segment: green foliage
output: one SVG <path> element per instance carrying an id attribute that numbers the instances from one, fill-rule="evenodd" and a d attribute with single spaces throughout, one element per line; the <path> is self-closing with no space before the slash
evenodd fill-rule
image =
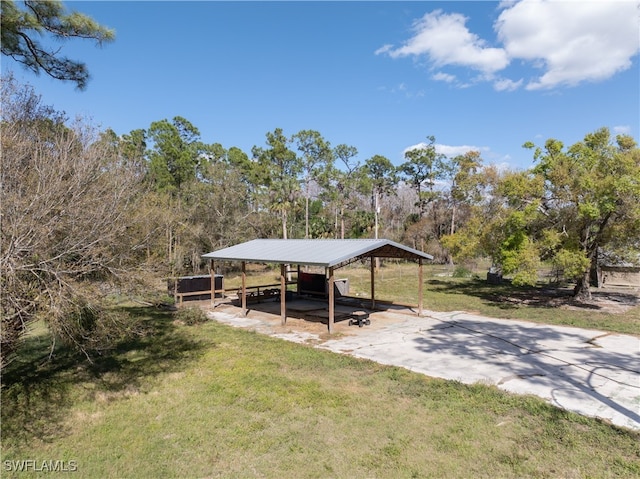
<path id="1" fill-rule="evenodd" d="M 556 269 L 560 271 L 565 278 L 571 280 L 575 280 L 581 277 L 584 273 L 585 269 L 588 269 L 590 265 L 589 259 L 580 251 L 566 249 L 562 249 L 557 252 L 553 258 L 553 263 Z"/>
<path id="2" fill-rule="evenodd" d="M 634 140 L 627 136 L 619 136 L 612 142 L 608 129 L 603 128 L 585 136 L 584 140 L 566 148 L 562 142 L 554 139 L 547 140 L 543 148 L 528 143 L 524 146 L 534 150 L 535 167 L 525 172 L 503 172 L 492 185 L 491 197 L 481 205 L 477 213 L 483 220 L 472 219 L 452 236 L 445 238 L 444 242 L 456 258 L 461 259 L 479 255 L 490 255 L 506 274 L 513 274 L 515 284 L 533 284 L 539 259 L 551 259 L 557 267 L 563 271 L 568 279 L 577 280 L 576 295 L 589 297 L 589 271 L 594 265 L 598 250 L 618 251 L 630 261 L 640 248 L 636 239 L 640 236 L 640 152 Z"/>
<path id="3" fill-rule="evenodd" d="M 36 74 L 42 71 L 56 79 L 74 82 L 80 91 L 85 88 L 90 77 L 85 64 L 59 55 L 60 47 L 48 49 L 40 44 L 37 37 L 47 36 L 56 42 L 65 41 L 71 38 L 93 39 L 99 45 L 113 40 L 115 35 L 113 30 L 103 27 L 87 16 L 77 12 L 67 13 L 61 1 L 41 1 L 25 0 L 25 10 L 18 9 L 14 0 L 2 0 L 2 11 L 0 17 L 0 42 L 2 54 L 12 58 Z"/>
<path id="4" fill-rule="evenodd" d="M 291 142 L 284 134 L 282 128 L 277 128 L 272 132 L 267 132 L 266 137 L 267 148 L 253 146 L 252 153 L 257 162 L 256 169 L 256 178 L 261 189 L 262 197 L 270 210 L 279 213 L 282 227 L 282 238 L 288 238 L 288 218 L 293 211 L 300 195 L 300 187 L 299 176 L 304 168 L 301 161 L 289 147 Z"/>
<path id="5" fill-rule="evenodd" d="M 351 221 L 350 238 L 366 238 L 371 237 L 373 227 L 375 220 L 374 213 L 360 210 L 354 213 L 351 217 Z"/>
<path id="6" fill-rule="evenodd" d="M 538 280 L 538 269 L 540 265 L 539 257 L 539 253 L 535 243 L 527 238 L 526 238 L 514 249 L 503 250 L 502 261 L 502 269 L 504 274 L 512 276 L 512 283 L 516 286 L 534 286 Z"/>
<path id="7" fill-rule="evenodd" d="M 482 246 L 482 239 L 487 234 L 485 230 L 487 224 L 482 216 L 480 211 L 473 209 L 469 219 L 465 225 L 453 234 L 445 235 L 440 239 L 441 243 L 445 247 L 456 262 L 463 262 L 477 257 L 484 254 L 492 257 L 495 256 L 490 249 Z"/>
<path id="8" fill-rule="evenodd" d="M 428 205 L 432 202 L 439 196 L 439 192 L 434 191 L 434 186 L 436 181 L 446 178 L 449 172 L 443 155 L 437 153 L 435 147 L 435 137 L 428 136 L 429 144 L 419 146 L 407 151 L 405 154 L 406 161 L 398 168 L 403 176 L 416 191 L 417 197 L 416 205 L 422 215 L 425 211 Z M 422 191 L 426 184 L 427 191 Z"/>
<path id="9" fill-rule="evenodd" d="M 177 116 L 170 122 L 166 119 L 152 123 L 147 133 L 149 139 L 152 143 L 152 149 L 148 152 L 149 160 L 149 172 L 151 181 L 159 191 L 165 191 L 176 194 L 181 190 L 182 186 L 195 180 L 198 172 L 198 168 L 203 160 L 204 146 L 199 140 L 200 136 L 198 129 L 185 119 Z"/>
<path id="10" fill-rule="evenodd" d="M 477 203 L 481 200 L 482 189 L 487 179 L 479 172 L 482 165 L 482 159 L 478 151 L 470 151 L 462 155 L 453 158 L 447 168 L 450 173 L 452 178 L 451 193 L 452 198 L 458 202 L 466 202 L 470 205 Z"/>
<path id="11" fill-rule="evenodd" d="M 628 137 L 618 137 L 614 143 L 607 128 L 602 128 L 585 136 L 584 140 L 564 150 L 564 145 L 556 140 L 547 140 L 544 150 L 537 149 L 535 155 L 538 164 L 532 171 L 545 181 L 545 194 L 541 199 L 552 223 L 567 235 L 562 248 L 568 248 L 571 253 L 561 257 L 561 262 L 569 262 L 571 274 L 579 279 L 575 294 L 588 295 L 589 266 L 594 262 L 598 248 L 607 248 L 613 239 L 612 230 L 627 235 L 635 231 L 640 200 L 640 164 L 637 160 L 638 152 L 634 141 Z M 578 276 L 574 269 L 583 264 L 582 274 Z M 583 259 L 577 260 L 578 251 Z"/>
<path id="12" fill-rule="evenodd" d="M 464 266 L 458 265 L 454 268 L 453 274 L 452 272 L 452 277 L 457 278 L 470 278 L 473 276 L 473 272 L 468 268 Z"/>
<path id="13" fill-rule="evenodd" d="M 365 161 L 365 171 L 369 181 L 372 194 L 377 194 L 382 196 L 392 194 L 397 183 L 398 179 L 396 169 L 389 159 L 381 155 L 374 155 L 374 156 Z"/>
<path id="14" fill-rule="evenodd" d="M 310 237 L 309 213 L 309 204 L 311 197 L 311 186 L 313 182 L 320 185 L 327 185 L 330 180 L 330 176 L 333 169 L 334 156 L 329 142 L 324 139 L 320 133 L 314 130 L 302 130 L 291 137 L 293 142 L 295 142 L 298 150 L 301 154 L 302 174 L 302 180 L 304 184 L 305 206 L 305 238 Z"/>

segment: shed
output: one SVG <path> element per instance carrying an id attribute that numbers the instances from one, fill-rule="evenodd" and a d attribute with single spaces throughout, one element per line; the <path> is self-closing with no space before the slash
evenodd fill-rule
<path id="1" fill-rule="evenodd" d="M 375 307 L 375 279 L 374 258 L 397 258 L 417 261 L 419 266 L 418 279 L 418 314 L 422 315 L 423 299 L 423 261 L 434 259 L 430 255 L 386 239 L 257 239 L 205 254 L 203 258 L 210 260 L 211 275 L 215 273 L 214 261 L 234 261 L 242 263 L 242 285 L 241 302 L 243 313 L 246 314 L 246 262 L 280 264 L 280 283 L 281 321 L 284 326 L 286 322 L 286 277 L 285 265 L 308 265 L 324 267 L 328 280 L 328 306 L 329 312 L 328 327 L 330 334 L 333 329 L 335 315 L 334 270 L 359 260 L 367 258 L 371 260 L 371 295 L 372 307 Z"/>
<path id="2" fill-rule="evenodd" d="M 636 287 L 636 288 L 640 287 L 640 267 L 629 265 L 620 266 L 614 265 L 603 265 L 598 267 L 598 287 L 609 286 Z"/>

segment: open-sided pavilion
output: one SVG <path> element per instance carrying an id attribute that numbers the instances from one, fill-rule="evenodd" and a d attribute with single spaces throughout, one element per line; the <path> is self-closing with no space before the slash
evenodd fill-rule
<path id="1" fill-rule="evenodd" d="M 334 330 L 335 314 L 334 271 L 339 268 L 360 260 L 369 259 L 371 266 L 371 297 L 372 309 L 375 308 L 375 258 L 393 258 L 417 261 L 418 265 L 418 315 L 422 315 L 423 301 L 423 261 L 434 259 L 430 255 L 386 239 L 257 239 L 206 254 L 202 257 L 209 260 L 212 277 L 215 273 L 215 261 L 242 262 L 242 286 L 240 298 L 243 315 L 247 309 L 246 262 L 280 264 L 280 298 L 281 324 L 286 324 L 286 265 L 311 266 L 324 267 L 328 285 L 328 324 L 329 334 Z M 213 280 L 211 297 L 215 306 L 215 288 Z"/>

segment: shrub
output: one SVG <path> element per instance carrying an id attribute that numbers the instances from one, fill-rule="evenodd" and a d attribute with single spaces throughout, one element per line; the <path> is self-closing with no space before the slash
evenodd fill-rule
<path id="1" fill-rule="evenodd" d="M 203 323 L 209 320 L 203 310 L 197 307 L 182 307 L 177 310 L 174 314 L 176 319 L 186 325 L 194 325 Z"/>
<path id="2" fill-rule="evenodd" d="M 473 276 L 473 272 L 469 269 L 466 267 L 458 265 L 455 268 L 452 275 L 455 278 L 470 278 Z"/>

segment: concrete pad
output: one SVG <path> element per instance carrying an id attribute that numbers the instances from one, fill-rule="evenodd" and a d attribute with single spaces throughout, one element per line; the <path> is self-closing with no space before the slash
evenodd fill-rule
<path id="1" fill-rule="evenodd" d="M 619 426 L 640 431 L 640 338 L 629 335 L 614 334 L 601 331 L 490 318 L 463 312 L 426 312 L 422 318 L 409 311 L 377 312 L 370 315 L 372 326 L 348 328 L 341 325 L 340 333 L 328 338 L 319 334 L 277 330 L 275 319 L 256 315 L 254 320 L 241 317 L 233 319 L 228 311 L 208 313 L 214 319 L 240 327 L 247 327 L 292 341 L 311 343 L 316 347 L 371 360 L 384 364 L 398 366 L 430 376 L 470 383 L 492 384 L 506 391 L 519 394 L 533 394 L 558 407 L 588 416 L 601 418 Z"/>

